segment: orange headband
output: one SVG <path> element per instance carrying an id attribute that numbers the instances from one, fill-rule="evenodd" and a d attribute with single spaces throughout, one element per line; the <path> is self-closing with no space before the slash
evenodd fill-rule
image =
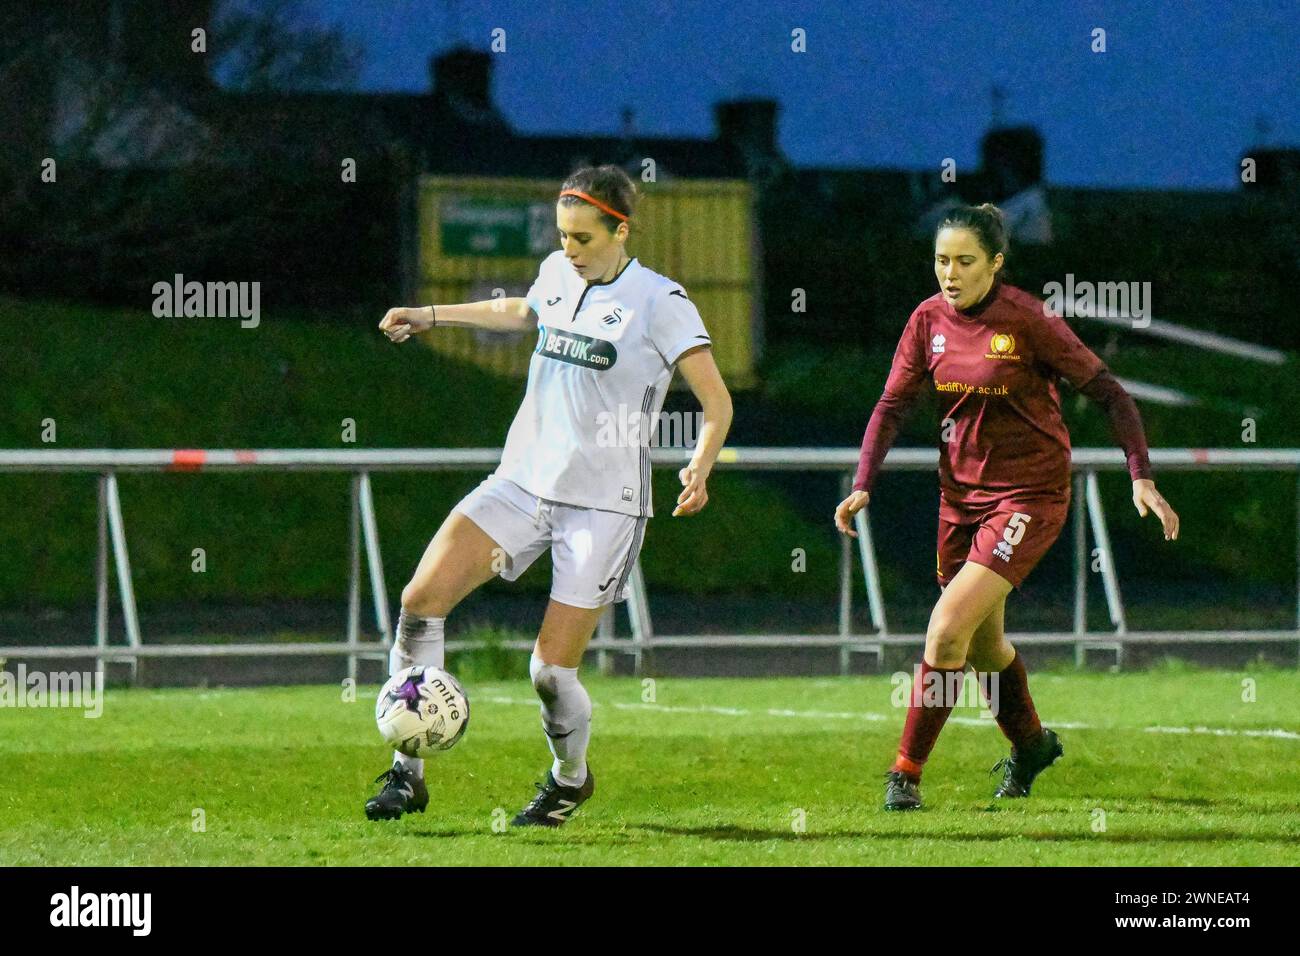
<path id="1" fill-rule="evenodd" d="M 625 223 L 628 219 L 628 215 L 619 212 L 586 193 L 575 189 L 569 189 L 561 191 L 560 196 L 575 196 L 582 199 L 608 214 Z"/>

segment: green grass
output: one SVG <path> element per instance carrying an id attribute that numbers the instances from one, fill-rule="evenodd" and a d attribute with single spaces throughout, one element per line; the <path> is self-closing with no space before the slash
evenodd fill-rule
<path id="1" fill-rule="evenodd" d="M 924 811 L 898 816 L 881 812 L 882 774 L 894 751 L 904 713 L 891 707 L 889 677 L 737 680 L 659 678 L 650 704 L 640 679 L 587 677 L 595 708 L 592 758 L 597 794 L 569 825 L 557 832 L 493 832 L 493 820 L 519 809 L 548 760 L 527 680 L 467 683 L 474 712 L 461 745 L 428 764 L 434 797 L 428 813 L 385 823 L 367 823 L 360 810 L 387 758 L 373 727 L 370 686 L 347 703 L 336 686 L 206 690 L 109 690 L 101 719 L 86 720 L 78 710 L 0 710 L 0 865 L 227 864 L 534 864 L 760 864 L 1247 865 L 1300 864 L 1300 739 L 1241 735 L 1246 730 L 1300 731 L 1300 673 L 1262 668 L 1240 673 L 1174 667 L 1134 674 L 1038 674 L 1033 682 L 1043 718 L 1061 728 L 1066 757 L 1040 779 L 1031 800 L 994 807 L 987 770 L 1006 750 L 999 732 L 967 708 L 946 729 L 926 771 Z M 1228 729 L 1238 735 L 1148 732 L 1150 725 Z M 1244 679 L 1253 679 L 1256 702 L 1242 702 Z M 205 831 L 194 832 L 195 810 L 204 812 Z"/>

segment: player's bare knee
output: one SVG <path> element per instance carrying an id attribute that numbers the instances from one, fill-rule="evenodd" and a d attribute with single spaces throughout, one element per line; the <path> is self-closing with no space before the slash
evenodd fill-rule
<path id="1" fill-rule="evenodd" d="M 971 635 L 952 617 L 937 612 L 932 615 L 927 629 L 926 644 L 932 655 L 938 660 L 950 661 L 965 660 L 969 649 Z"/>
<path id="2" fill-rule="evenodd" d="M 446 617 L 451 609 L 436 589 L 426 586 L 418 586 L 413 580 L 404 587 L 401 597 L 401 607 L 406 613 L 424 617 Z"/>
<path id="3" fill-rule="evenodd" d="M 931 614 L 927 626 L 926 638 L 928 643 L 937 641 L 942 642 L 947 642 L 960 637 L 970 637 L 962 632 L 963 631 L 956 616 L 946 611 L 940 607 L 936 607 Z"/>

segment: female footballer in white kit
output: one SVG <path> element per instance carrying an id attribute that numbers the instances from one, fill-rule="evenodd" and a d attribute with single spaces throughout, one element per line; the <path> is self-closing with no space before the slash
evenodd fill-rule
<path id="1" fill-rule="evenodd" d="M 732 420 L 731 399 L 714 361 L 706 328 L 682 286 L 629 258 L 624 248 L 636 197 L 635 185 L 620 168 L 609 165 L 577 171 L 563 183 L 555 210 L 562 248 L 545 259 L 526 298 L 389 310 L 379 326 L 394 343 L 440 325 L 500 330 L 538 330 L 538 343 L 531 358 L 525 396 L 507 436 L 500 467 L 454 507 L 436 533 L 403 593 L 390 674 L 417 663 L 443 667 L 445 617 L 473 590 L 497 575 L 513 581 L 548 547 L 553 559 L 552 589 L 529 666 L 553 763 L 536 797 L 512 820 L 514 825 L 559 826 L 595 789 L 586 759 L 592 705 L 577 670 L 602 612 L 623 594 L 652 509 L 649 441 L 675 367 L 679 368 L 702 407 L 703 423 L 693 457 L 678 474 L 683 486 L 673 516 L 695 514 L 707 504 L 707 480 Z M 379 793 L 365 804 L 369 819 L 391 819 L 428 806 L 422 761 L 398 753 Z M 639 429 L 609 425 L 639 420 Z"/>

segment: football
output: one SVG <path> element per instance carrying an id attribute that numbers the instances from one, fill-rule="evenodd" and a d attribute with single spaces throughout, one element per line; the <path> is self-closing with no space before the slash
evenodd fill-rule
<path id="1" fill-rule="evenodd" d="M 382 737 L 398 751 L 411 757 L 422 758 L 432 753 L 449 749 L 459 741 L 468 726 L 469 706 L 466 694 L 455 678 L 443 670 L 434 666 L 416 665 L 394 674 L 380 691 L 376 705 L 376 721 Z"/>

